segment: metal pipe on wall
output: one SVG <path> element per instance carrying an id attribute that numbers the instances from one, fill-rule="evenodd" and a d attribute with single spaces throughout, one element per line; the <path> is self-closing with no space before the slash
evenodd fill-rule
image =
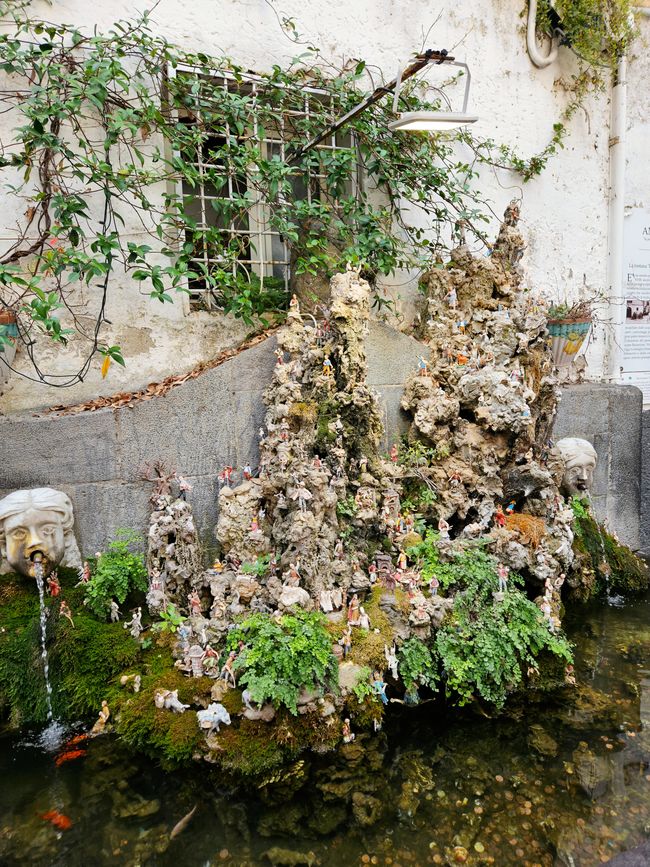
<path id="1" fill-rule="evenodd" d="M 611 98 L 609 147 L 610 163 L 609 205 L 608 214 L 608 250 L 607 279 L 610 319 L 607 341 L 607 353 L 604 374 L 609 382 L 620 382 L 623 365 L 623 354 L 622 337 L 625 320 L 625 304 L 622 282 L 625 204 L 626 132 L 627 106 L 627 61 L 624 54 L 619 57 Z"/>
<path id="2" fill-rule="evenodd" d="M 527 32 L 527 48 L 529 56 L 534 65 L 540 68 L 545 68 L 554 62 L 557 58 L 559 49 L 556 41 L 551 37 L 551 45 L 548 55 L 543 55 L 540 51 L 537 43 L 536 30 L 537 4 L 537 0 L 529 0 L 528 7 Z"/>

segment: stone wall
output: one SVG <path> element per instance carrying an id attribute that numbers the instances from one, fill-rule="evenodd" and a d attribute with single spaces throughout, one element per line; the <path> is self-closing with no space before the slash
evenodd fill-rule
<path id="1" fill-rule="evenodd" d="M 193 506 L 202 540 L 209 552 L 214 546 L 213 528 L 216 523 L 217 475 L 225 465 L 239 467 L 258 464 L 258 430 L 264 419 L 262 396 L 275 362 L 275 340 L 271 338 L 170 391 L 165 397 L 135 403 L 130 407 L 62 416 L 46 415 L 17 415 L 0 422 L 0 497 L 18 488 L 46 485 L 61 489 L 71 496 L 76 513 L 76 530 L 82 552 L 90 554 L 101 548 L 119 527 L 133 527 L 144 534 L 148 522 L 151 485 L 137 479 L 144 461 L 161 458 L 174 465 L 194 487 L 189 499 Z M 403 381 L 416 366 L 422 347 L 417 341 L 379 323 L 372 323 L 368 345 L 369 383 L 379 391 L 382 400 L 385 426 L 393 437 L 407 425 L 399 407 Z"/>
<path id="2" fill-rule="evenodd" d="M 634 549 L 640 547 L 641 475 L 641 438 L 643 394 L 637 387 L 589 383 L 567 387 L 564 391 L 554 431 L 555 440 L 568 436 L 577 436 L 589 440 L 597 450 L 598 458 L 592 494 L 597 514 L 620 539 Z"/>
<path id="3" fill-rule="evenodd" d="M 166 397 L 135 403 L 130 407 L 69 415 L 17 415 L 0 421 L 0 497 L 18 488 L 47 485 L 67 491 L 73 501 L 77 520 L 76 529 L 82 552 L 95 553 L 121 527 L 132 527 L 143 533 L 147 526 L 151 485 L 137 479 L 144 461 L 161 458 L 174 465 L 194 486 L 190 497 L 201 536 L 208 552 L 215 544 L 213 529 L 216 522 L 217 476 L 224 466 L 256 465 L 258 432 L 264 417 L 262 395 L 275 362 L 273 337 L 170 391 Z M 634 387 L 585 384 L 565 389 L 555 430 L 556 439 L 566 435 L 583 436 L 594 444 L 599 456 L 593 493 L 596 510 L 622 540 L 636 548 L 639 544 L 641 441 L 641 392 Z M 373 321 L 368 342 L 369 383 L 379 391 L 383 408 L 387 447 L 406 426 L 406 419 L 399 406 L 404 381 L 424 349 L 421 344 L 385 325 Z"/>

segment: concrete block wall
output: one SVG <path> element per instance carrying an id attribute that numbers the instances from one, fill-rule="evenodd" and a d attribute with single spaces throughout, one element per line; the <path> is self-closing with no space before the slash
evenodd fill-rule
<path id="1" fill-rule="evenodd" d="M 592 496 L 596 512 L 624 543 L 637 550 L 642 544 L 640 524 L 641 506 L 641 451 L 643 395 L 637 387 L 592 383 L 585 383 L 564 388 L 554 430 L 555 440 L 568 436 L 580 437 L 590 441 L 598 453 Z"/>
<path id="2" fill-rule="evenodd" d="M 208 551 L 215 546 L 213 532 L 217 516 L 218 474 L 226 464 L 240 468 L 247 463 L 255 466 L 258 459 L 258 430 L 263 424 L 265 412 L 262 396 L 275 362 L 275 340 L 271 338 L 170 391 L 166 396 L 136 403 L 129 407 L 63 416 L 41 415 L 18 415 L 0 419 L 0 497 L 18 488 L 51 486 L 70 494 L 75 509 L 76 531 L 82 552 L 90 555 L 101 549 L 120 527 L 131 527 L 144 534 L 147 528 L 151 485 L 137 478 L 144 461 L 160 458 L 175 466 L 193 486 L 190 498 L 202 539 Z M 403 383 L 424 349 L 417 341 L 379 323 L 372 323 L 368 344 L 369 382 L 380 394 L 386 434 L 385 446 L 406 427 L 407 421 L 399 406 Z"/>

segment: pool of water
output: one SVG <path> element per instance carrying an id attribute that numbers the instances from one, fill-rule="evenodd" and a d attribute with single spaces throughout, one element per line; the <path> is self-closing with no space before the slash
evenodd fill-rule
<path id="1" fill-rule="evenodd" d="M 543 704 L 513 705 L 505 715 L 493 720 L 472 711 L 443 715 L 438 705 L 426 704 L 411 712 L 396 708 L 384 732 L 375 737 L 360 736 L 334 756 L 310 757 L 288 768 L 282 777 L 255 794 L 226 789 L 218 774 L 205 766 L 168 775 L 144 760 L 127 755 L 109 735 L 83 744 L 86 754 L 57 767 L 55 754 L 38 747 L 38 733 L 0 738 L 0 865 L 83 866 L 111 864 L 198 867 L 204 865 L 319 864 L 331 867 L 369 863 L 384 865 L 466 864 L 529 867 L 591 867 L 641 843 L 650 835 L 650 599 L 626 604 L 598 605 L 575 613 L 568 629 L 577 647 L 576 688 Z M 187 828 L 170 840 L 171 829 L 194 805 L 198 807 Z"/>

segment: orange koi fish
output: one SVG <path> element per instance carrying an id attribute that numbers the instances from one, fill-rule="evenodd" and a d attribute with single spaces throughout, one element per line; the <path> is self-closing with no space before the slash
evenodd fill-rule
<path id="1" fill-rule="evenodd" d="M 46 821 L 50 822 L 53 826 L 59 830 L 69 830 L 72 826 L 72 820 L 67 816 L 55 810 L 51 810 L 41 814 L 41 818 Z"/>
<path id="2" fill-rule="evenodd" d="M 75 760 L 86 755 L 87 751 L 83 749 L 78 749 L 76 750 L 67 750 L 61 753 L 55 758 L 55 765 L 58 767 L 67 762 Z"/>

